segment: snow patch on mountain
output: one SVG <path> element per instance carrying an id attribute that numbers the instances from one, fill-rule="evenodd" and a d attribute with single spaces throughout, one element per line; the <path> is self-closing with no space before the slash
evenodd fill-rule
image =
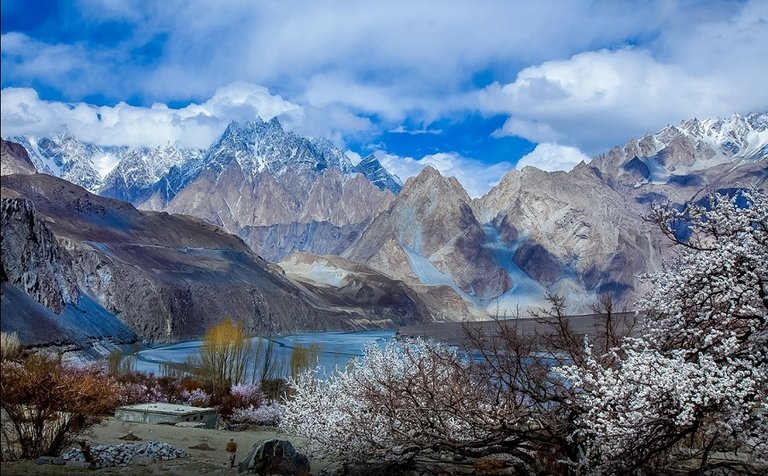
<path id="1" fill-rule="evenodd" d="M 728 117 L 699 120 L 695 119 L 686 120 L 677 125 L 670 125 L 656 133 L 647 135 L 638 140 L 631 140 L 622 148 L 616 147 L 607 154 L 595 158 L 591 164 L 603 172 L 620 174 L 622 167 L 637 159 L 647 166 L 652 175 L 644 180 L 639 180 L 635 185 L 640 186 L 646 183 L 663 184 L 677 176 L 685 176 L 739 160 L 751 161 L 765 159 L 768 155 L 768 112 L 746 114 L 735 114 Z"/>
<path id="2" fill-rule="evenodd" d="M 421 283 L 430 286 L 436 286 L 445 285 L 450 287 L 466 301 L 472 303 L 476 303 L 475 299 L 462 290 L 451 276 L 440 271 L 424 256 L 414 249 L 409 247 L 402 247 L 408 258 L 411 270 Z"/>
<path id="3" fill-rule="evenodd" d="M 181 165 L 191 161 L 199 160 L 204 151 L 196 149 L 182 149 L 170 144 L 165 146 L 152 149 L 144 147 L 138 148 L 120 148 L 117 153 L 119 161 L 116 167 L 106 176 L 102 189 L 119 185 L 125 188 L 144 189 L 158 182 L 163 176 L 167 175 L 172 167 Z"/>
<path id="4" fill-rule="evenodd" d="M 507 292 L 495 299 L 489 300 L 484 303 L 487 312 L 492 315 L 498 312 L 507 316 L 511 316 L 516 312 L 517 308 L 524 309 L 542 304 L 547 292 L 546 288 L 531 277 L 514 262 L 513 258 L 519 247 L 527 238 L 527 233 L 522 233 L 511 245 L 507 245 L 501 238 L 497 229 L 490 223 L 483 226 L 487 240 L 482 246 L 488 250 L 498 266 L 505 270 L 512 280 L 512 287 Z"/>
<path id="5" fill-rule="evenodd" d="M 105 157 L 110 152 L 93 144 L 83 142 L 76 139 L 65 130 L 61 130 L 49 138 L 40 138 L 23 136 L 6 138 L 8 140 L 19 143 L 27 149 L 31 160 L 39 172 L 51 175 L 58 176 L 92 191 L 97 190 L 100 186 L 103 178 L 97 165 L 105 161 Z"/>

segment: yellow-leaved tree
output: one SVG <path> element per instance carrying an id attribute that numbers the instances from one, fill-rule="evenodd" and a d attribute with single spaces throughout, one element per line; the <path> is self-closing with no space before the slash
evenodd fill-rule
<path id="1" fill-rule="evenodd" d="M 231 386 L 245 381 L 249 362 L 253 359 L 251 341 L 242 321 L 235 321 L 230 318 L 226 318 L 210 327 L 203 336 L 203 343 L 199 355 L 194 363 L 198 369 L 200 379 L 209 386 L 213 396 L 223 396 Z"/>

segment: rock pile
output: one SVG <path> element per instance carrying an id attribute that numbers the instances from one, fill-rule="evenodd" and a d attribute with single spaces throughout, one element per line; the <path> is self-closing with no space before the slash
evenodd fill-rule
<path id="1" fill-rule="evenodd" d="M 112 466 L 127 466 L 133 464 L 146 465 L 158 461 L 165 461 L 189 456 L 187 452 L 182 449 L 175 448 L 165 443 L 153 441 L 138 443 L 126 443 L 114 445 L 101 444 L 91 447 L 90 451 L 94 459 L 97 469 Z M 61 455 L 66 464 L 87 462 L 82 450 L 78 448 L 71 448 Z"/>
<path id="2" fill-rule="evenodd" d="M 308 458 L 304 455 L 298 452 L 288 440 L 278 440 L 274 439 L 254 444 L 246 457 L 238 466 L 238 472 L 246 472 L 252 474 L 270 474 L 285 475 L 306 476 L 310 476 L 310 463 Z"/>

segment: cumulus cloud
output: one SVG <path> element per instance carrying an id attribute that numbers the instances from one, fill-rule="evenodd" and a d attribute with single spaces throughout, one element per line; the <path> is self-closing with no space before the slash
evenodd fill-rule
<path id="1" fill-rule="evenodd" d="M 576 146 L 591 153 L 598 153 L 622 141 L 690 117 L 707 117 L 765 109 L 768 105 L 768 89 L 762 84 L 768 75 L 768 63 L 755 59 L 768 57 L 768 3 L 751 2 L 732 16 L 662 33 L 658 41 L 643 47 L 626 47 L 578 53 L 565 60 L 552 60 L 522 69 L 512 83 L 493 83 L 478 94 L 479 107 L 488 112 L 510 114 L 510 119 L 496 132 L 495 136 L 516 135 L 537 142 L 554 140 Z"/>
<path id="2" fill-rule="evenodd" d="M 500 128 L 491 133 L 493 137 L 498 138 L 508 136 L 517 136 L 525 138 L 533 142 L 543 142 L 555 140 L 559 134 L 548 124 L 530 120 L 524 120 L 514 117 L 509 117 Z"/>
<path id="3" fill-rule="evenodd" d="M 332 130 L 338 133 L 370 127 L 368 120 L 342 114 L 305 108 L 271 93 L 264 87 L 242 82 L 235 82 L 225 87 L 219 88 L 211 98 L 199 104 L 193 103 L 181 108 L 172 108 L 160 103 L 147 107 L 135 107 L 122 102 L 112 106 L 95 106 L 83 102 L 69 103 L 41 100 L 35 90 L 26 88 L 6 88 L 2 90 L 2 99 L 0 103 L 3 135 L 17 135 L 48 136 L 64 126 L 79 139 L 103 145 L 155 146 L 174 142 L 189 147 L 206 148 L 217 138 L 230 121 L 254 120 L 257 116 L 267 120 L 277 116 L 287 128 L 299 131 L 320 133 L 308 135 L 331 135 Z"/>
<path id="4" fill-rule="evenodd" d="M 526 166 L 532 166 L 547 171 L 569 171 L 580 162 L 589 162 L 590 158 L 575 147 L 564 146 L 553 143 L 539 143 L 532 152 L 522 157 L 516 164 L 516 168 L 520 169 Z"/>
<path id="5" fill-rule="evenodd" d="M 425 166 L 432 166 L 446 176 L 455 177 L 462 185 L 470 196 L 474 198 L 480 197 L 497 184 L 506 173 L 514 168 L 513 164 L 506 162 L 500 162 L 492 165 L 476 160 L 464 157 L 454 152 L 430 154 L 418 159 L 410 157 L 402 157 L 382 151 L 376 151 L 375 156 L 388 171 L 396 175 L 404 181 L 413 176 L 418 175 Z"/>
<path id="6" fill-rule="evenodd" d="M 478 3 L 457 0 L 409 1 L 343 0 L 336 2 L 222 0 L 212 9 L 209 0 L 79 0 L 64 19 L 52 12 L 45 39 L 18 32 L 2 34 L 2 87 L 33 87 L 65 102 L 54 102 L 3 92 L 3 109 L 4 129 L 43 131 L 61 122 L 97 142 L 178 141 L 200 145 L 213 138 L 228 120 L 254 114 L 277 115 L 286 126 L 303 135 L 329 137 L 340 145 L 351 135 L 376 137 L 372 130 L 407 132 L 401 124 L 428 126 L 478 114 L 503 114 L 509 118 L 492 136 L 520 136 L 534 142 L 573 146 L 590 155 L 693 115 L 701 117 L 768 109 L 768 89 L 762 84 L 768 72 L 768 3 L 762 0 L 719 2 L 605 2 L 586 0 L 554 0 L 542 8 L 541 2 L 494 0 Z M 102 28 L 111 21 L 122 26 L 120 40 L 104 40 Z M 89 106 L 81 101 L 96 97 L 100 103 L 114 104 L 126 99 L 145 106 Z M 161 104 L 190 104 L 187 108 L 170 108 Z M 70 35 L 72 24 L 83 30 Z M 444 147 L 472 155 L 460 147 Z"/>
<path id="7" fill-rule="evenodd" d="M 130 37 L 112 44 L 48 44 L 38 41 L 36 47 L 20 47 L 2 38 L 3 62 L 12 57 L 14 68 L 3 76 L 38 81 L 74 100 L 80 100 L 83 84 L 88 84 L 89 94 L 100 94 L 117 101 L 134 95 L 153 101 L 204 100 L 220 85 L 241 79 L 263 85 L 297 101 L 320 108 L 332 104 L 396 119 L 408 116 L 438 117 L 446 111 L 466 106 L 464 94 L 473 89 L 479 74 L 510 80 L 520 67 L 593 49 L 598 45 L 617 45 L 631 39 L 652 38 L 682 16 L 688 29 L 728 12 L 726 6 L 672 6 L 666 1 L 652 2 L 643 8 L 624 2 L 596 3 L 589 0 L 554 0 L 543 10 L 539 1 L 510 2 L 498 0 L 476 3 L 459 1 L 349 0 L 329 3 L 288 0 L 279 3 L 244 0 L 222 0 L 212 9 L 208 0 L 172 0 L 148 3 L 141 0 L 102 1 L 82 0 L 78 3 L 79 13 L 90 21 L 83 28 L 112 20 L 130 26 Z M 40 49 L 53 51 L 66 47 L 66 54 L 46 56 L 52 60 L 68 61 L 64 78 L 40 68 Z M 158 41 L 157 56 L 142 64 L 133 61 L 137 51 Z"/>

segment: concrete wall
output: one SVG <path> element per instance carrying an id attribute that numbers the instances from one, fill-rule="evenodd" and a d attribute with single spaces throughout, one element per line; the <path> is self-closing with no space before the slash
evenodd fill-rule
<path id="1" fill-rule="evenodd" d="M 158 412 L 134 409 L 122 408 L 116 410 L 115 417 L 121 420 L 133 422 L 156 424 L 174 424 L 182 422 L 202 422 L 205 428 L 216 428 L 217 412 L 213 411 L 182 415 L 178 415 L 166 414 Z"/>

